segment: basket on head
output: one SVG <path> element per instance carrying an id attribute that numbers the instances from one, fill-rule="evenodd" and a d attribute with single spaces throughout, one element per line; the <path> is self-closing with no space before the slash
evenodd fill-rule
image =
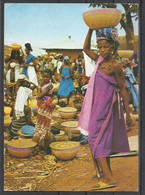
<path id="1" fill-rule="evenodd" d="M 112 8 L 106 8 L 102 9 L 96 9 L 87 11 L 83 13 L 83 18 L 87 26 L 92 29 L 95 30 L 102 29 L 100 28 L 114 27 L 120 22 L 122 15 L 122 14 L 121 10 Z"/>

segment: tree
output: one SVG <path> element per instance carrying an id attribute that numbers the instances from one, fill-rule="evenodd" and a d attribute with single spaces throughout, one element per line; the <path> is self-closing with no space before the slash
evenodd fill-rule
<path id="1" fill-rule="evenodd" d="M 128 3 L 126 4 L 121 4 L 124 9 L 124 11 L 126 12 L 122 13 L 122 17 L 120 21 L 121 27 L 122 28 L 124 29 L 126 33 L 126 37 L 127 49 L 135 50 L 134 49 L 134 28 L 132 18 L 135 18 L 135 20 L 138 20 L 139 13 L 139 9 L 138 4 L 134 4 Z M 91 3 L 89 7 L 95 7 L 97 6 L 103 8 L 117 8 L 117 4 L 110 4 L 104 3 L 106 4 L 101 4 Z"/>

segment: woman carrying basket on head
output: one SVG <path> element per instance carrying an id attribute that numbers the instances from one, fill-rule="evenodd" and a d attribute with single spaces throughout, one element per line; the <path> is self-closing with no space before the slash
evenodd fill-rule
<path id="1" fill-rule="evenodd" d="M 89 132 L 89 140 L 88 138 L 89 145 L 92 155 L 95 167 L 99 167 L 102 171 L 104 178 L 104 182 L 100 181 L 97 185 L 92 188 L 94 190 L 102 189 L 106 188 L 115 187 L 116 185 L 110 166 L 110 154 L 114 153 L 125 152 L 129 152 L 129 148 L 124 118 L 122 105 L 120 101 L 120 94 L 123 99 L 123 102 L 126 113 L 126 119 L 127 125 L 131 125 L 131 119 L 129 111 L 128 102 L 128 98 L 125 86 L 125 80 L 121 64 L 118 63 L 113 56 L 114 56 L 116 51 L 119 44 L 117 38 L 118 33 L 116 28 L 104 28 L 96 31 L 97 41 L 98 46 L 100 55 L 98 55 L 90 49 L 91 36 L 93 30 L 89 29 L 88 33 L 86 37 L 83 50 L 91 59 L 97 62 L 95 69 L 89 82 L 88 87 L 80 115 L 79 122 L 79 126 L 84 130 Z"/>

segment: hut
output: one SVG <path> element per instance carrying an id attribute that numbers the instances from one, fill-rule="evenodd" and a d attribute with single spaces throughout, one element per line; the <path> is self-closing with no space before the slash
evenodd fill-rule
<path id="1" fill-rule="evenodd" d="M 69 36 L 68 39 L 58 42 L 54 43 L 48 45 L 47 48 L 41 48 L 44 50 L 48 53 L 49 56 L 51 52 L 57 53 L 61 53 L 64 56 L 70 56 L 72 61 L 74 61 L 77 57 L 79 53 L 82 53 L 83 48 L 83 44 L 79 43 L 76 41 L 71 39 L 71 36 Z"/>

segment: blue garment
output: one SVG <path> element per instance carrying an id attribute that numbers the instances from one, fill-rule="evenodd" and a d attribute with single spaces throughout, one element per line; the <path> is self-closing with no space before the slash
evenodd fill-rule
<path id="1" fill-rule="evenodd" d="M 130 88 L 132 93 L 133 103 L 133 104 L 137 111 L 138 111 L 138 93 L 137 88 L 134 84 L 133 86 L 133 82 L 137 81 L 136 80 L 132 72 L 128 67 L 125 74 L 126 77 L 128 77 L 128 81 L 126 78 L 127 88 Z"/>
<path id="2" fill-rule="evenodd" d="M 37 58 L 31 54 L 30 53 L 24 63 L 24 66 L 27 64 L 28 64 L 34 60 L 35 59 Z M 27 78 L 29 78 L 27 68 L 28 67 L 23 67 L 23 71 Z"/>
<path id="3" fill-rule="evenodd" d="M 68 97 L 71 91 L 75 90 L 73 83 L 71 78 L 69 78 L 67 79 L 66 77 L 70 75 L 70 68 L 64 67 L 62 70 L 62 76 L 63 74 L 64 78 L 61 78 L 60 85 L 58 91 L 58 95 L 62 96 L 60 97 L 64 96 Z"/>
<path id="4" fill-rule="evenodd" d="M 81 65 L 79 64 L 77 68 L 80 75 L 83 71 L 83 69 Z"/>

